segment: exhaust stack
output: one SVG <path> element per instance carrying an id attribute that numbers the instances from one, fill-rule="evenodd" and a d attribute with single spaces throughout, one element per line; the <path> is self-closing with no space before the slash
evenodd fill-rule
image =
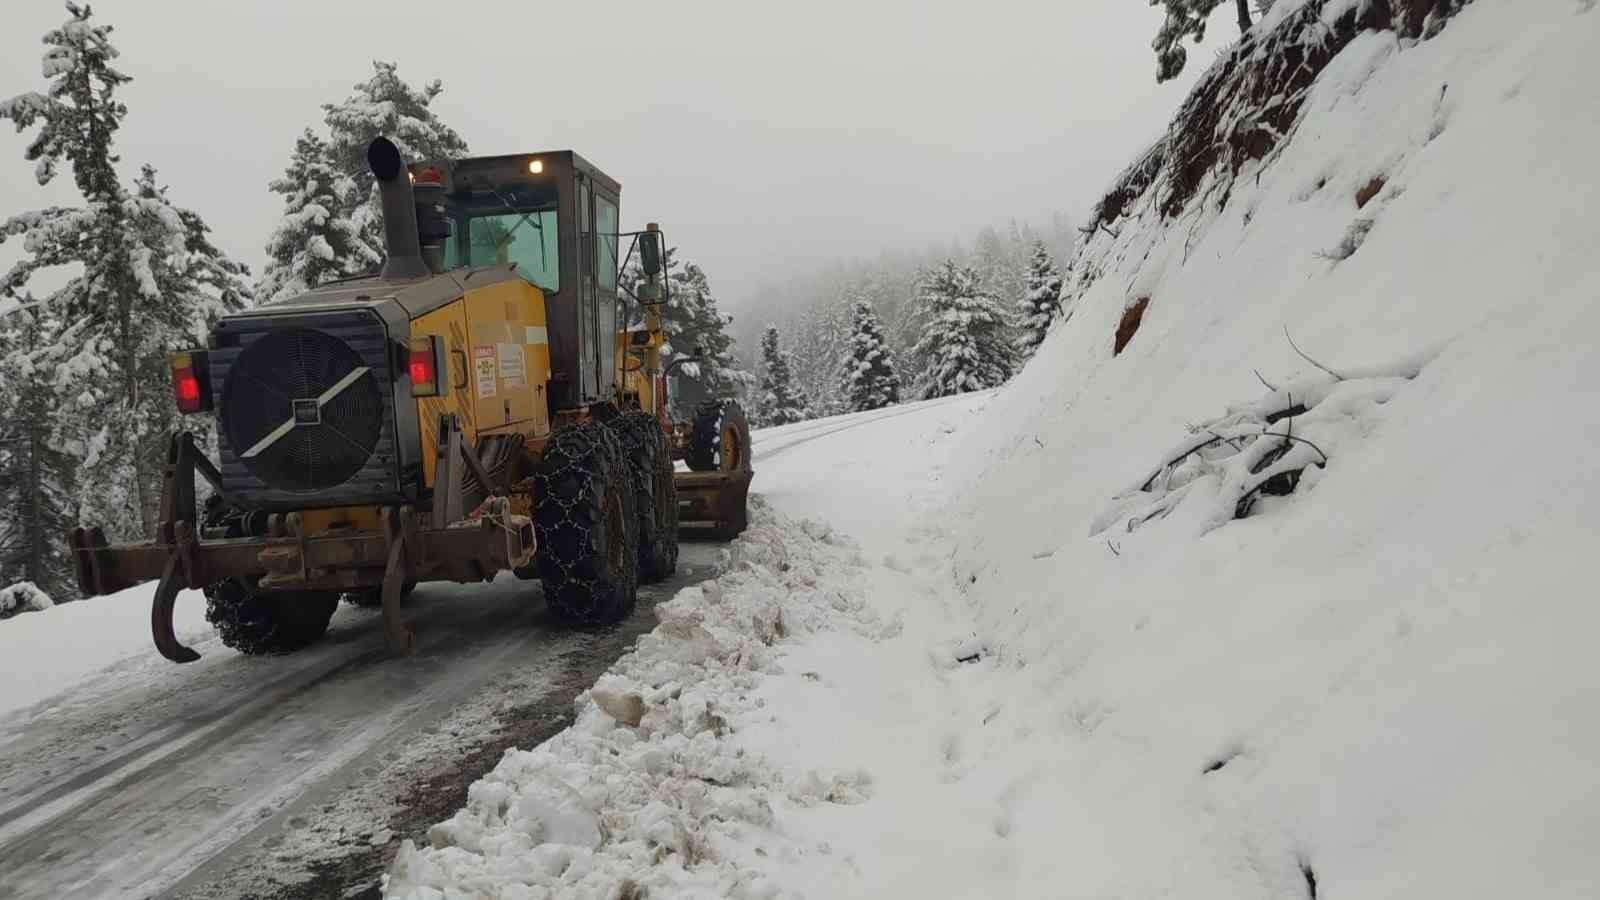
<path id="1" fill-rule="evenodd" d="M 372 141 L 367 152 L 369 166 L 380 188 L 386 251 L 386 259 L 379 277 L 385 280 L 407 280 L 425 277 L 431 273 L 422 256 L 411 179 L 395 143 L 381 136 Z"/>

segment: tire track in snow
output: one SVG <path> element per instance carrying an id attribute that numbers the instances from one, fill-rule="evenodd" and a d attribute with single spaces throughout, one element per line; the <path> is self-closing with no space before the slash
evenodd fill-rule
<path id="1" fill-rule="evenodd" d="M 625 626 L 600 632 L 573 631 L 550 620 L 535 584 L 511 581 L 481 586 L 424 585 L 406 610 L 423 644 L 414 658 L 393 658 L 385 648 L 376 612 L 344 608 L 325 641 L 294 656 L 269 658 L 232 655 L 212 636 L 197 643 L 206 658 L 183 668 L 145 657 L 123 660 L 65 694 L 0 721 L 0 898 L 127 895 L 148 896 L 179 890 L 217 897 L 242 895 L 324 896 L 330 884 L 302 893 L 280 893 L 286 883 L 317 884 L 317 873 L 332 868 L 359 884 L 386 866 L 389 847 L 382 841 L 319 849 L 302 859 L 262 846 L 341 801 L 364 814 L 348 825 L 376 833 L 393 822 L 398 837 L 417 837 L 407 810 L 433 816 L 443 790 L 456 791 L 443 801 L 459 806 L 472 771 L 454 788 L 456 770 L 494 760 L 475 760 L 473 749 L 498 740 L 538 740 L 538 728 L 570 712 L 571 696 L 584 688 L 568 677 L 575 668 L 606 667 L 652 624 L 651 605 L 710 573 L 716 550 L 687 543 L 677 578 L 641 589 L 641 608 Z M 457 734 L 435 730 L 465 708 L 475 729 Z M 361 865 L 340 867 L 337 860 L 363 850 Z M 522 685 L 527 696 L 505 697 L 505 684 Z M 429 765 L 437 771 L 427 787 L 415 783 Z M 427 766 L 403 759 L 422 748 Z M 529 725 L 500 722 L 513 711 Z"/>
<path id="2" fill-rule="evenodd" d="M 926 411 L 930 408 L 951 404 L 959 400 L 972 400 L 972 394 L 960 394 L 891 408 L 893 412 L 836 423 L 820 433 L 806 432 L 804 436 L 769 449 L 763 449 L 762 442 L 752 441 L 755 461 L 769 459 L 795 447 L 859 427 L 890 419 Z"/>

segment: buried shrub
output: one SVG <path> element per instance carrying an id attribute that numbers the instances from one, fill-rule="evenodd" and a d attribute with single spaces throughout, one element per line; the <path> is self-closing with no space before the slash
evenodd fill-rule
<path id="1" fill-rule="evenodd" d="M 1373 432 L 1387 403 L 1422 368 L 1420 357 L 1389 366 L 1337 374 L 1313 362 L 1322 372 L 1276 388 L 1254 402 L 1230 408 L 1224 415 L 1190 428 L 1188 436 L 1159 457 L 1159 462 L 1133 485 L 1115 495 L 1090 525 L 1091 537 L 1118 525 L 1129 534 L 1150 522 L 1166 518 L 1192 497 L 1203 506 L 1194 514 L 1200 535 L 1258 512 L 1265 497 L 1286 497 L 1305 489 L 1331 463 L 1331 457 Z"/>
<path id="2" fill-rule="evenodd" d="M 1320 251 L 1314 254 L 1322 258 L 1334 261 L 1340 261 L 1350 258 L 1362 245 L 1375 224 L 1373 218 L 1356 218 L 1347 229 L 1344 235 L 1336 246 L 1328 250 Z"/>
<path id="3" fill-rule="evenodd" d="M 25 612 L 42 611 L 51 608 L 54 604 L 48 595 L 31 582 L 23 581 L 0 589 L 0 620 Z"/>

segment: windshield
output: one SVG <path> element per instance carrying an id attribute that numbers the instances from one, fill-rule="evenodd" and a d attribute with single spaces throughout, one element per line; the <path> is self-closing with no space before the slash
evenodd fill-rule
<path id="1" fill-rule="evenodd" d="M 533 192 L 512 188 L 502 191 L 462 192 L 451 198 L 452 237 L 446 243 L 445 268 L 477 267 L 514 262 L 520 275 L 552 294 L 560 290 L 557 201 L 554 196 L 541 197 Z"/>

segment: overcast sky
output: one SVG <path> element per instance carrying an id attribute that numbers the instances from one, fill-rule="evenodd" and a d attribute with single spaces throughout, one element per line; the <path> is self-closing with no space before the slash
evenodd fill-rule
<path id="1" fill-rule="evenodd" d="M 413 85 L 440 77 L 446 88 L 434 108 L 481 154 L 573 148 L 622 182 L 625 225 L 659 220 L 687 257 L 701 263 L 728 309 L 757 286 L 834 260 L 969 238 L 980 225 L 1018 219 L 1046 226 L 1056 210 L 1079 222 L 1113 176 L 1160 131 L 1213 50 L 1193 50 L 1185 79 L 1157 87 L 1149 43 L 1161 16 L 1141 0 L 719 2 L 586 3 L 370 0 L 103 0 L 93 3 L 97 21 L 114 25 L 121 69 L 135 80 L 121 92 L 130 112 L 118 143 L 127 173 L 146 161 L 157 166 L 175 201 L 203 214 L 223 248 L 260 271 L 263 244 L 281 209 L 265 183 L 282 173 L 298 131 L 320 121 L 320 104 L 344 98 L 377 59 L 392 60 Z M 0 96 L 42 88 L 39 37 L 67 17 L 59 0 L 5 0 L 5 27 L 0 30 Z M 26 138 L 0 131 L 0 215 L 74 200 L 69 176 L 40 191 L 22 157 Z M 1234 29 L 1219 9 L 1210 41 L 1232 40 Z M 16 257 L 11 245 L 0 247 L 0 263 Z"/>

